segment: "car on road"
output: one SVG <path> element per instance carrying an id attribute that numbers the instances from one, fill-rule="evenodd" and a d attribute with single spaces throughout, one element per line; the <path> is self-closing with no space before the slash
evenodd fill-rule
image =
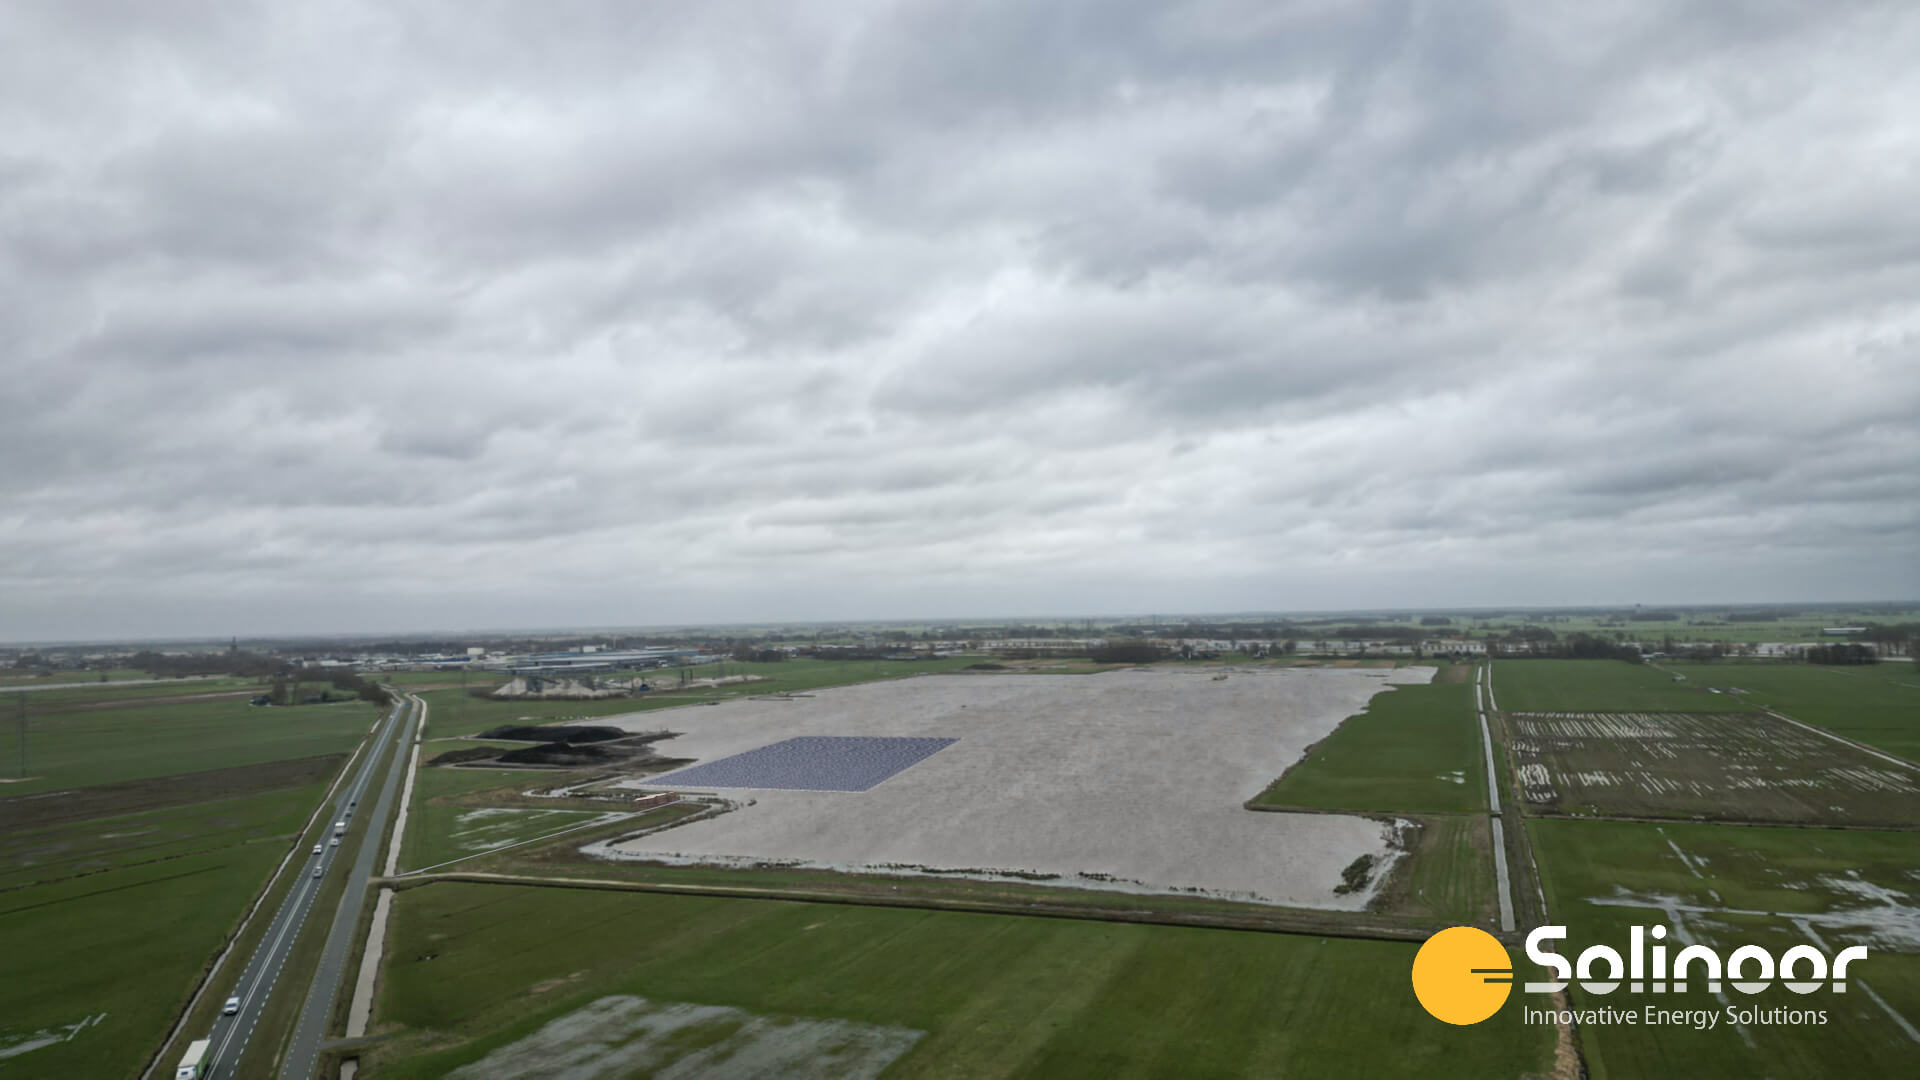
<path id="1" fill-rule="evenodd" d="M 317 843 L 313 849 L 313 854 L 318 855 L 322 854 L 324 849 L 323 845 Z"/>
<path id="2" fill-rule="evenodd" d="M 339 845 L 339 839 L 340 838 L 336 837 L 331 840 L 330 845 L 336 847 Z"/>
<path id="3" fill-rule="evenodd" d="M 227 998 L 222 1009 L 222 1015 L 234 1015 L 239 1011 L 240 1005 L 240 999 L 237 995 Z"/>
<path id="4" fill-rule="evenodd" d="M 317 878 L 321 877 L 323 873 L 323 867 L 319 865 L 315 865 L 312 871 L 312 877 Z"/>

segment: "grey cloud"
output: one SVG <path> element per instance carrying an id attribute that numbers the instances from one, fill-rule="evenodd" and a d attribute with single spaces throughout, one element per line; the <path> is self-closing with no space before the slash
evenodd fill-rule
<path id="1" fill-rule="evenodd" d="M 1920 440 L 1920 231 L 1910 205 L 1919 20 L 1906 5 L 1264 4 L 823 4 L 778 9 L 572 1 L 531 9 L 495 3 L 295 10 L 267 5 L 28 3 L 10 12 L 0 90 L 0 463 L 0 637 L 382 627 L 1166 609 L 1880 597 L 1916 591 Z"/>

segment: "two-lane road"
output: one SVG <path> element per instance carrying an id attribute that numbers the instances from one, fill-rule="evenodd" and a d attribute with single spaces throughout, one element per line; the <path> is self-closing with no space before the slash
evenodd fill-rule
<path id="1" fill-rule="evenodd" d="M 320 892 L 334 873 L 339 848 L 335 843 L 333 824 L 345 820 L 350 831 L 364 827 L 364 820 L 381 821 L 378 816 L 358 816 L 358 805 L 372 780 L 389 756 L 412 711 L 404 698 L 397 701 L 377 732 L 352 781 L 337 792 L 319 855 L 309 854 L 297 870 L 298 876 L 232 992 L 240 1001 L 236 1014 L 219 1016 L 213 1028 L 206 1075 L 214 1080 L 232 1080 L 262 1014 L 279 981 L 280 973 Z M 361 845 L 367 853 L 378 846 L 376 841 Z"/>

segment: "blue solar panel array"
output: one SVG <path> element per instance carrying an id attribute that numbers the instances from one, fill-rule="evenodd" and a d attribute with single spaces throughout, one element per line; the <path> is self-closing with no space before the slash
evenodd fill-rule
<path id="1" fill-rule="evenodd" d="M 649 785 L 669 785 L 686 788 L 748 788 L 863 792 L 957 741 L 953 738 L 921 737 L 850 737 L 801 736 L 648 780 Z"/>

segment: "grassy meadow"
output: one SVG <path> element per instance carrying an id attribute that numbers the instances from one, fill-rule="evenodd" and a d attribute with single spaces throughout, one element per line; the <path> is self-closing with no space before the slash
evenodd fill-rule
<path id="1" fill-rule="evenodd" d="M 1471 684 L 1467 682 L 1437 682 L 1386 688 L 1372 698 L 1363 711 L 1347 719 L 1255 800 L 1258 805 L 1383 812 L 1468 812 L 1486 809 L 1485 770 Z"/>
<path id="2" fill-rule="evenodd" d="M 654 1000 L 735 1006 L 752 1012 L 850 1019 L 912 1028 L 929 1033 L 888 1071 L 888 1077 L 1366 1076 L 1431 1078 L 1544 1073 L 1552 1057 L 1552 1028 L 1521 1026 L 1517 1002 L 1481 1026 L 1457 1029 L 1431 1020 L 1406 991 L 1413 944 L 888 908 L 491 885 L 437 884 L 400 893 L 377 1011 L 376 1031 L 390 1038 L 372 1051 L 378 1076 L 392 1080 L 437 1076 L 610 993 L 640 994 Z"/>
<path id="3" fill-rule="evenodd" d="M 355 702 L 285 708 L 255 708 L 244 697 L 219 700 L 128 705 L 110 709 L 37 716 L 29 713 L 26 764 L 27 780 L 0 785 L 0 797 L 346 752 L 356 745 L 378 717 L 373 705 Z M 20 759 L 16 734 L 0 723 L 0 765 L 8 776 L 17 775 Z"/>
<path id="4" fill-rule="evenodd" d="M 1850 666 L 1746 663 L 1663 663 L 1695 686 L 1742 689 L 1745 703 L 1770 706 L 1789 716 L 1916 762 L 1920 760 L 1920 667 L 1904 662 L 1886 662 L 1872 665 Z"/>
<path id="5" fill-rule="evenodd" d="M 1868 944 L 1871 954 L 1850 971 L 1911 1022 L 1920 1015 L 1920 960 L 1911 929 L 1920 894 L 1912 875 L 1920 842 L 1913 833 L 1535 819 L 1528 822 L 1554 921 L 1568 925 L 1572 948 L 1605 943 L 1624 952 L 1629 926 L 1671 923 L 1659 905 L 1679 905 L 1687 933 L 1727 954 L 1738 945 L 1759 944 L 1775 954 L 1813 939 L 1792 917 L 1809 915 L 1841 921 L 1813 927 L 1830 953 L 1848 944 Z M 1857 986 L 1838 996 L 1823 989 L 1803 997 L 1777 986 L 1755 997 L 1728 990 L 1723 1004 L 1696 982 L 1687 993 L 1662 995 L 1663 1008 L 1718 1009 L 1723 1007 L 1821 1009 L 1829 1014 L 1826 1025 L 1719 1027 L 1708 1032 L 1668 1027 L 1584 1026 L 1581 1039 L 1596 1080 L 1646 1076 L 1751 1077 L 1895 1076 L 1910 1072 L 1914 1044 L 1873 997 Z M 1618 994 L 1600 997 L 1573 989 L 1576 1007 L 1645 1006 L 1649 997 Z M 1908 930 L 1876 935 L 1874 925 L 1902 925 Z"/>
<path id="6" fill-rule="evenodd" d="M 0 984 L 0 1048 L 98 1016 L 99 1020 L 65 1040 L 0 1062 L 0 1075 L 47 1077 L 131 1077 L 156 1045 L 203 969 L 282 857 L 325 787 L 314 785 L 248 797 L 63 826 L 26 836 L 8 835 L 0 853 L 0 950 L 10 974 Z"/>
<path id="7" fill-rule="evenodd" d="M 1740 711 L 1751 707 L 1734 698 L 1709 692 L 1705 686 L 1690 680 L 1676 681 L 1675 676 L 1653 665 L 1610 660 L 1526 660 L 1495 661 L 1492 679 L 1496 705 L 1505 712 L 1596 711 L 1625 712 L 1695 712 Z"/>

